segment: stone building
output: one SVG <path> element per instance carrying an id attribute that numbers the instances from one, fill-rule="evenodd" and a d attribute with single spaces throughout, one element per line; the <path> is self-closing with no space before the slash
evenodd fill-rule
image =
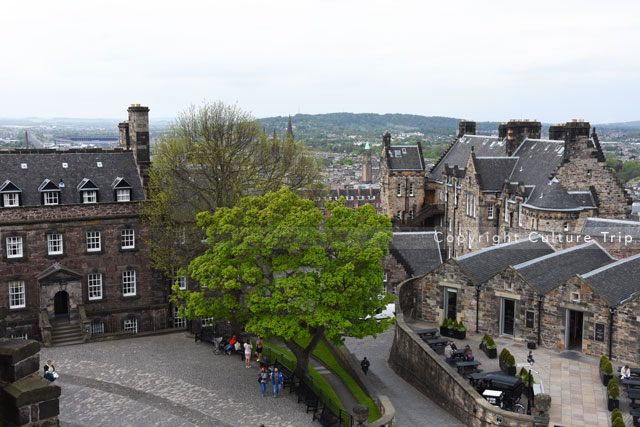
<path id="1" fill-rule="evenodd" d="M 440 323 L 445 317 L 462 320 L 470 330 L 527 342 L 535 342 L 548 348 L 569 349 L 597 356 L 604 354 L 621 361 L 640 363 L 640 285 L 636 279 L 640 271 L 640 254 L 617 261 L 596 242 L 586 243 L 558 252 L 538 234 L 520 241 L 493 246 L 446 261 L 412 283 L 414 298 L 418 301 L 415 316 L 423 320 Z"/>
<path id="2" fill-rule="evenodd" d="M 379 177 L 381 190 L 382 210 L 393 219 L 396 228 L 416 223 L 427 201 L 433 202 L 433 193 L 427 193 L 425 186 L 425 166 L 420 141 L 415 145 L 409 145 L 391 146 L 391 134 L 387 131 L 383 137 L 383 148 L 381 160 Z"/>
<path id="3" fill-rule="evenodd" d="M 166 327 L 167 313 L 167 296 L 161 281 L 155 280 L 145 242 L 149 232 L 140 220 L 139 205 L 144 200 L 149 166 L 149 143 L 148 108 L 133 104 L 128 110 L 129 121 L 120 125 L 121 149 L 49 150 L 17 150 L 0 152 L 0 167 L 3 183 L 0 187 L 0 244 L 2 248 L 0 271 L 5 286 L 0 286 L 0 298 L 8 308 L 7 327 L 9 337 L 38 339 L 48 345 L 69 342 L 81 342 L 96 334 L 148 331 Z"/>
<path id="4" fill-rule="evenodd" d="M 519 236 L 531 231 L 563 233 L 579 232 L 588 217 L 624 219 L 629 215 L 631 201 L 606 164 L 595 129 L 590 135 L 590 123 L 575 120 L 562 125 L 551 126 L 548 139 L 541 139 L 541 124 L 536 121 L 511 121 L 500 125 L 498 136 L 475 136 L 475 122 L 461 121 L 458 137 L 426 176 L 424 187 L 429 195 L 424 209 L 423 224 L 442 227 L 445 236 L 444 243 L 447 256 L 458 256 L 505 240 L 505 236 Z"/>
<path id="5" fill-rule="evenodd" d="M 408 278 L 421 276 L 436 267 L 442 263 L 442 258 L 440 248 L 440 236 L 435 232 L 394 232 L 393 238 L 389 246 L 390 253 L 383 258 L 384 282 L 387 292 L 396 295 L 396 291 L 397 285 Z"/>

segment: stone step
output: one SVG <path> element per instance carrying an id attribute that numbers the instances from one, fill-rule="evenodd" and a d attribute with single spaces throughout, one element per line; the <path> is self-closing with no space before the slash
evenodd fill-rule
<path id="1" fill-rule="evenodd" d="M 64 346 L 73 345 L 82 344 L 85 342 L 81 339 L 79 340 L 64 341 L 60 342 L 54 341 L 52 339 L 52 346 Z"/>
<path id="2" fill-rule="evenodd" d="M 77 330 L 76 330 L 71 331 L 57 332 L 53 333 L 52 331 L 52 339 L 56 339 L 65 338 L 69 337 L 82 336 L 82 332 L 81 332 Z"/>

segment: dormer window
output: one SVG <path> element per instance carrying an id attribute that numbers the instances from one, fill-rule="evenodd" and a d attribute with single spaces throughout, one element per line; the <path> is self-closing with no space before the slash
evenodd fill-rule
<path id="1" fill-rule="evenodd" d="M 0 187 L 0 194 L 2 194 L 1 202 L 3 207 L 17 207 L 21 205 L 21 190 L 7 179 Z"/>
<path id="2" fill-rule="evenodd" d="M 79 183 L 77 188 L 81 195 L 81 202 L 85 204 L 92 204 L 98 202 L 98 187 L 89 179 L 85 178 Z"/>
<path id="3" fill-rule="evenodd" d="M 112 189 L 114 190 L 115 200 L 118 202 L 127 202 L 131 201 L 131 187 L 126 180 L 122 177 L 117 177 L 112 184 Z"/>
<path id="4" fill-rule="evenodd" d="M 50 180 L 46 178 L 40 185 L 38 189 L 41 195 L 41 201 L 43 205 L 56 205 L 60 204 L 60 191 L 59 187 Z"/>

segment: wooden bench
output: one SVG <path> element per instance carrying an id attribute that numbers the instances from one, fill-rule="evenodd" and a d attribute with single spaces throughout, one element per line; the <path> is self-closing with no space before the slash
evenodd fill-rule
<path id="1" fill-rule="evenodd" d="M 422 338 L 426 338 L 430 339 L 433 338 L 437 338 L 438 329 L 436 328 L 431 328 L 429 329 L 424 329 L 416 330 L 415 333 Z"/>
<path id="2" fill-rule="evenodd" d="M 306 406 L 306 412 L 313 411 L 318 411 L 320 402 L 318 396 L 305 384 L 302 381 L 296 389 L 296 393 L 298 398 L 297 401 L 298 403 L 303 402 Z"/>

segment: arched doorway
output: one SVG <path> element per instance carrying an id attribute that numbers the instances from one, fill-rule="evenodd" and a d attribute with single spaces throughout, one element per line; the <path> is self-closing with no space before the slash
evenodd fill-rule
<path id="1" fill-rule="evenodd" d="M 60 291 L 55 294 L 54 299 L 54 313 L 57 318 L 61 318 L 68 317 L 69 313 L 69 294 L 65 291 Z"/>

